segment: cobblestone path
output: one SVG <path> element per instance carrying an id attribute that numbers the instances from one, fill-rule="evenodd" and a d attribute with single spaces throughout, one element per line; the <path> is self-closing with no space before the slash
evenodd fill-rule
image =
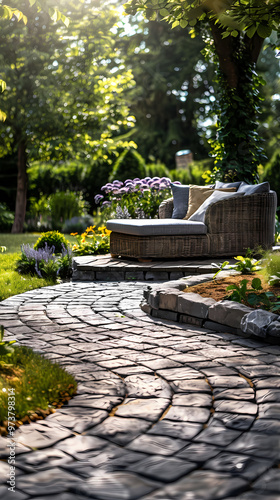
<path id="1" fill-rule="evenodd" d="M 0 438 L 0 499 L 5 500 L 48 500 L 85 500 L 89 498 L 100 500 L 234 500 L 280 500 L 280 347 L 186 325 L 180 325 L 152 319 L 139 309 L 145 283 L 69 283 L 25 293 L 0 302 L 0 324 L 4 325 L 7 333 L 63 365 L 78 380 L 78 394 L 66 405 L 42 421 L 22 426 L 16 432 L 16 492 L 9 492 L 6 484 L 9 467 L 6 461 L 8 455 L 7 438 Z"/>

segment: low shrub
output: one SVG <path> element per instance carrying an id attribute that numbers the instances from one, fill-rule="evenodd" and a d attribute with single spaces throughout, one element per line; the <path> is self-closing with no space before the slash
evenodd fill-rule
<path id="1" fill-rule="evenodd" d="M 153 163 L 149 164 L 146 165 L 146 176 L 148 176 L 152 178 L 155 177 L 169 177 L 170 175 L 168 168 L 162 163 L 158 162 L 157 163 Z"/>
<path id="2" fill-rule="evenodd" d="M 280 297 L 269 291 L 267 292 L 263 291 L 261 280 L 258 278 L 254 278 L 251 283 L 251 288 L 248 288 L 249 281 L 246 279 L 242 280 L 239 285 L 237 284 L 229 285 L 226 290 L 233 292 L 224 299 L 231 300 L 237 302 L 242 303 L 247 306 L 267 310 L 271 312 L 280 313 Z"/>
<path id="3" fill-rule="evenodd" d="M 28 211 L 26 215 L 26 229 L 30 231 L 33 230 L 39 230 L 41 231 L 50 229 L 57 230 L 61 230 L 66 222 L 76 216 L 81 216 L 86 214 L 89 204 L 84 200 L 81 192 L 79 193 L 69 191 L 63 192 L 56 192 L 48 196 L 41 194 L 40 199 L 33 197 L 30 198 Z"/>
<path id="4" fill-rule="evenodd" d="M 53 252 L 56 253 L 60 253 L 63 251 L 63 247 L 66 249 L 69 243 L 65 237 L 64 235 L 57 231 L 47 231 L 49 232 L 42 233 L 34 245 L 34 249 L 36 250 L 45 248 L 46 243 L 49 248 L 54 247 Z"/>
<path id="5" fill-rule="evenodd" d="M 211 265 L 219 270 L 214 274 L 213 279 L 214 279 L 220 271 L 225 270 L 234 270 L 243 274 L 250 274 L 260 270 L 261 268 L 261 260 L 257 260 L 251 256 L 250 257 L 251 251 L 247 250 L 245 257 L 241 255 L 233 258 L 238 261 L 237 264 L 229 265 L 229 261 L 225 261 L 219 264 L 213 263 Z"/>
<path id="6" fill-rule="evenodd" d="M 179 181 L 183 184 L 188 185 L 188 184 L 203 185 L 211 183 L 211 179 L 209 175 L 208 175 L 211 171 L 213 165 L 213 161 L 210 157 L 206 159 L 192 162 L 186 169 L 178 169 L 170 170 L 169 175 L 172 181 Z"/>
<path id="7" fill-rule="evenodd" d="M 48 197 L 40 192 L 40 198 L 31 197 L 29 200 L 29 207 L 27 213 L 26 213 L 24 229 L 29 232 L 34 231 L 47 231 L 52 230 L 52 224 L 51 215 Z"/>
<path id="8" fill-rule="evenodd" d="M 70 234 L 75 232 L 82 233 L 86 227 L 92 226 L 94 222 L 93 218 L 89 215 L 86 215 L 82 216 L 76 216 L 70 219 L 71 220 L 66 220 L 64 224 L 62 229 L 64 233 Z"/>
<path id="9" fill-rule="evenodd" d="M 84 201 L 81 193 L 77 193 L 68 191 L 66 192 L 57 192 L 49 196 L 48 200 L 50 209 L 52 223 L 52 227 L 56 229 L 62 229 L 64 221 L 68 220 L 75 216 L 83 215 L 86 209 L 86 202 Z"/>
<path id="10" fill-rule="evenodd" d="M 29 274 L 33 275 L 37 274 L 41 278 L 49 279 L 55 281 L 59 278 L 65 279 L 70 276 L 72 267 L 72 253 L 70 248 L 62 246 L 62 252 L 58 255 L 54 255 L 55 246 L 49 247 L 46 242 L 44 248 L 40 248 L 37 250 L 29 245 L 22 245 L 22 252 L 21 256 L 17 262 L 16 267 L 17 271 L 22 274 Z"/>
<path id="11" fill-rule="evenodd" d="M 261 260 L 256 260 L 250 256 L 252 252 L 248 249 L 245 257 L 241 256 L 235 257 L 238 263 L 230 266 L 228 261 L 218 264 L 211 264 L 219 270 L 213 275 L 213 280 L 221 270 L 235 270 L 242 274 L 252 274 L 256 272 L 264 276 L 264 281 L 272 286 L 280 286 L 280 252 L 269 252 L 265 254 Z M 244 279 L 238 284 L 229 285 L 226 290 L 231 292 L 225 299 L 242 303 L 248 306 L 267 310 L 271 312 L 280 313 L 280 297 L 271 291 L 263 291 L 262 280 L 258 277 L 252 278 L 251 288 L 248 288 L 249 284 L 249 279 Z"/>
<path id="12" fill-rule="evenodd" d="M 170 188 L 171 182 L 169 178 L 165 177 L 161 178 L 157 177 L 152 178 L 146 177 L 142 179 L 136 178 L 132 180 L 128 179 L 123 182 L 116 180 L 111 183 L 107 183 L 102 189 L 107 197 L 107 198 L 99 194 L 94 197 L 97 205 L 102 199 L 101 212 L 104 222 L 110 218 L 156 218 L 160 203 L 165 199 L 171 196 L 171 192 Z"/>
<path id="13" fill-rule="evenodd" d="M 135 149 L 131 148 L 132 149 L 126 149 L 120 154 L 115 163 L 111 174 L 109 178 L 110 182 L 117 179 L 123 182 L 127 179 L 137 177 L 143 177 L 146 175 L 145 162 L 143 158 Z"/>

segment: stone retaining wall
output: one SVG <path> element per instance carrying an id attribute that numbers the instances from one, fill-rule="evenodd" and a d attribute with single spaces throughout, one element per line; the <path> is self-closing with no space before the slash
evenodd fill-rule
<path id="1" fill-rule="evenodd" d="M 254 310 L 242 304 L 235 302 L 226 300 L 218 302 L 210 298 L 203 297 L 196 293 L 184 292 L 185 287 L 212 280 L 212 275 L 205 275 L 198 277 L 191 277 L 187 279 L 163 283 L 159 285 L 149 286 L 144 293 L 144 299 L 141 305 L 142 310 L 154 317 L 182 323 L 187 323 L 217 331 L 231 333 L 245 337 L 258 336 L 272 343 L 280 344 L 280 316 L 261 310 Z M 220 273 L 220 277 L 225 277 L 225 274 Z"/>

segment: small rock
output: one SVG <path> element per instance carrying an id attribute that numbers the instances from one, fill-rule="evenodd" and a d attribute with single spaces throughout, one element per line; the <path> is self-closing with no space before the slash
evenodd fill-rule
<path id="1" fill-rule="evenodd" d="M 269 336 L 277 337 L 280 337 L 280 321 L 276 321 L 278 320 L 271 322 L 266 331 L 266 333 Z"/>
<path id="2" fill-rule="evenodd" d="M 276 322 L 278 319 L 278 315 L 259 309 L 260 310 L 255 310 L 247 314 L 242 318 L 240 326 L 243 333 L 252 334 L 262 337 L 266 337 L 267 333 L 268 327 L 272 322 Z"/>

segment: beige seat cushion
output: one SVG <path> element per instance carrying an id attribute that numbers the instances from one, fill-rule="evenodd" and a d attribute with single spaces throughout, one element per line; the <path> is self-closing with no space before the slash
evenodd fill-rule
<path id="1" fill-rule="evenodd" d="M 189 199 L 188 210 L 186 215 L 183 220 L 189 219 L 197 210 L 201 206 L 204 201 L 216 191 L 235 192 L 237 188 L 222 188 L 215 190 L 206 186 L 190 185 L 189 192 Z"/>

